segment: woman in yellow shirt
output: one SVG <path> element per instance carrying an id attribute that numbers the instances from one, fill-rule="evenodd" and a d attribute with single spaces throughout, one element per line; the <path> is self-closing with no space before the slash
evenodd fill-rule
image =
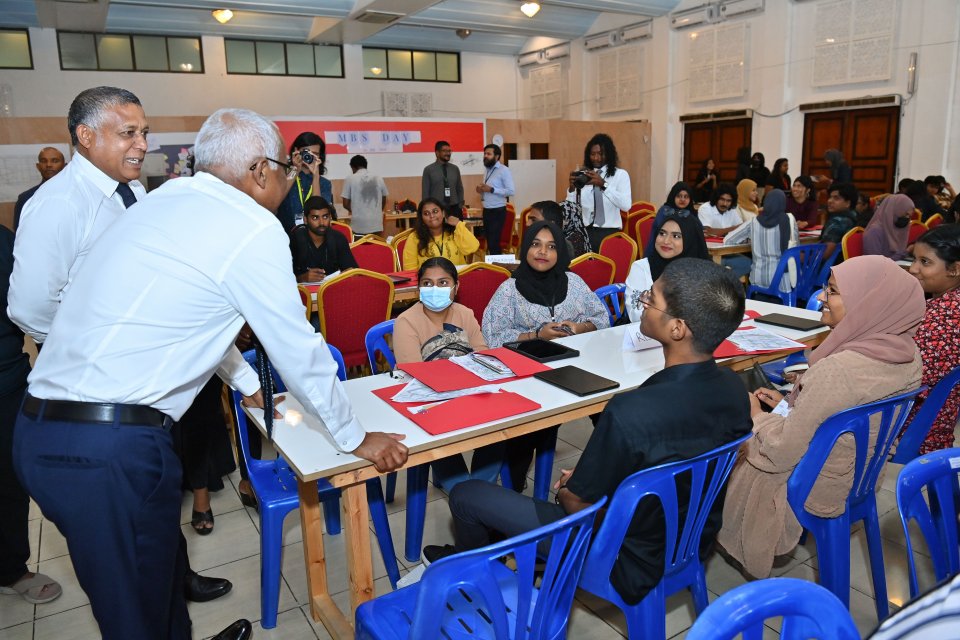
<path id="1" fill-rule="evenodd" d="M 479 241 L 465 223 L 454 216 L 445 217 L 442 203 L 433 198 L 427 198 L 420 202 L 415 227 L 415 232 L 406 243 L 403 254 L 403 270 L 417 270 L 421 264 L 431 257 L 443 257 L 448 259 L 455 265 L 467 264 L 467 257 L 479 249 Z"/>

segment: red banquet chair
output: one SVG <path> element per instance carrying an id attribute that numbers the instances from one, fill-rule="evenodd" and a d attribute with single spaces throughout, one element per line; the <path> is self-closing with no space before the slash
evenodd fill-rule
<path id="1" fill-rule="evenodd" d="M 602 240 L 599 250 L 599 254 L 612 260 L 615 264 L 614 282 L 625 283 L 626 278 L 633 263 L 637 258 L 638 250 L 636 242 L 626 234 L 621 231 L 608 236 Z"/>
<path id="2" fill-rule="evenodd" d="M 350 245 L 351 251 L 360 268 L 380 273 L 390 273 L 397 270 L 396 261 L 396 256 L 392 247 L 382 240 L 375 236 L 366 236 Z"/>
<path id="3" fill-rule="evenodd" d="M 341 351 L 346 367 L 360 366 L 367 362 L 365 339 L 368 330 L 375 325 L 389 319 L 394 301 L 394 285 L 392 280 L 385 275 L 364 269 L 351 269 L 322 283 L 317 294 L 317 301 L 321 332 L 327 341 Z"/>
<path id="4" fill-rule="evenodd" d="M 511 272 L 502 267 L 484 263 L 473 263 L 465 268 L 459 274 L 459 285 L 457 301 L 472 310 L 478 322 L 481 323 L 484 311 L 490 300 L 500 285 L 511 277 Z"/>
<path id="5" fill-rule="evenodd" d="M 636 221 L 634 226 L 635 230 L 634 236 L 638 245 L 638 257 L 643 257 L 644 248 L 647 244 L 652 234 L 654 222 L 656 217 L 656 213 L 651 213 Z"/>
<path id="6" fill-rule="evenodd" d="M 599 288 L 613 283 L 616 265 L 612 259 L 596 253 L 587 253 L 573 260 L 570 264 L 569 270 L 579 276 L 591 290 L 595 291 Z"/>
<path id="7" fill-rule="evenodd" d="M 348 244 L 353 242 L 353 234 L 352 229 L 347 223 L 335 220 L 330 222 L 330 229 L 335 230 L 343 235 L 347 240 Z"/>
<path id="8" fill-rule="evenodd" d="M 842 255 L 844 260 L 863 255 L 863 234 L 864 228 L 857 226 L 846 233 L 841 240 Z"/>
<path id="9" fill-rule="evenodd" d="M 911 221 L 909 226 L 908 241 L 908 245 L 914 244 L 919 237 L 928 230 L 928 226 L 921 222 Z"/>

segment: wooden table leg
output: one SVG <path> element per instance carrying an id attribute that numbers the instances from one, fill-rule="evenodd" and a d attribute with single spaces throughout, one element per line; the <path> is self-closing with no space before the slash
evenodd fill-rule
<path id="1" fill-rule="evenodd" d="M 323 533 L 323 521 L 320 506 L 316 481 L 303 482 L 298 480 L 298 491 L 300 502 L 300 513 L 306 571 L 308 595 L 313 619 L 322 623 L 333 638 L 354 638 L 353 629 L 348 620 L 336 606 L 329 594 L 327 579 Z"/>
<path id="2" fill-rule="evenodd" d="M 374 597 L 373 576 L 369 522 L 370 522 L 369 509 L 365 484 L 361 483 L 342 488 L 343 523 L 347 557 L 347 563 L 350 585 L 351 613 L 355 614 L 357 608 Z"/>

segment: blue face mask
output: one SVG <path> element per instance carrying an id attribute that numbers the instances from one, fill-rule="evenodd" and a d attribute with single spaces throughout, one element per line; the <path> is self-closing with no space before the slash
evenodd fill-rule
<path id="1" fill-rule="evenodd" d="M 453 301 L 451 297 L 452 287 L 435 287 L 421 287 L 419 290 L 419 298 L 421 303 L 428 309 L 435 312 L 442 311 L 451 305 Z"/>

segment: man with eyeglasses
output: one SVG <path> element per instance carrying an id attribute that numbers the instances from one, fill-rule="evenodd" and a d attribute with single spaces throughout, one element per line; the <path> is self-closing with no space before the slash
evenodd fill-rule
<path id="1" fill-rule="evenodd" d="M 451 493 L 449 504 L 453 520 L 455 545 L 424 547 L 423 554 L 425 565 L 445 556 L 490 544 L 493 531 L 508 537 L 527 532 L 590 506 L 605 496 L 612 497 L 621 482 L 638 471 L 666 463 L 692 458 L 744 436 L 751 428 L 750 405 L 742 383 L 733 371 L 717 366 L 712 353 L 740 324 L 745 304 L 743 288 L 731 273 L 708 260 L 681 258 L 670 262 L 652 288 L 639 296 L 644 308 L 640 328 L 644 334 L 662 344 L 665 366 L 636 389 L 616 395 L 605 407 L 575 469 L 561 470 L 555 503 L 539 501 L 486 481 L 471 480 L 458 484 Z M 649 499 L 641 501 L 628 529 L 611 576 L 614 587 L 628 604 L 637 604 L 662 578 L 665 551 L 663 511 Z M 700 543 L 701 560 L 708 554 L 720 525 L 723 499 L 719 498 L 711 510 Z M 689 481 L 683 479 L 678 485 L 680 521 L 686 516 Z"/>

